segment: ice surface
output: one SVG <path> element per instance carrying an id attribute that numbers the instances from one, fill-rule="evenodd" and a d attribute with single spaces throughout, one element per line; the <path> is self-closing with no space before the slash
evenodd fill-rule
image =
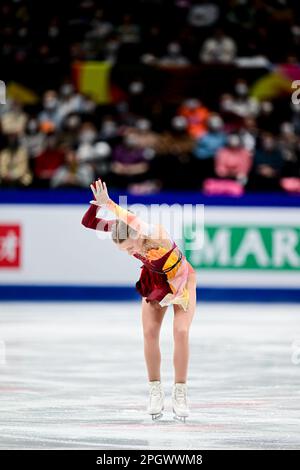
<path id="1" fill-rule="evenodd" d="M 161 421 L 153 423 L 147 414 L 148 386 L 144 358 L 140 303 L 0 303 L 0 449 L 234 449 L 300 449 L 300 306 L 274 305 L 198 304 L 190 335 L 190 357 L 188 389 L 191 414 L 186 424 L 174 422 L 171 410 L 171 388 L 173 379 L 172 358 L 172 327 L 173 311 L 170 306 L 165 316 L 161 334 L 162 378 L 166 395 L 165 413 Z"/>

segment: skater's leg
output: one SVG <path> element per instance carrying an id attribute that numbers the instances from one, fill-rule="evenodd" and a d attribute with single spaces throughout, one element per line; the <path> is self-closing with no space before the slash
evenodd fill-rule
<path id="1" fill-rule="evenodd" d="M 167 308 L 168 307 L 162 307 L 156 302 L 151 302 L 147 303 L 143 297 L 142 302 L 142 321 L 144 340 L 144 354 L 146 362 L 149 381 L 153 381 L 160 380 L 160 371 L 161 357 L 159 343 L 159 337 L 162 321 Z"/>
<path id="2" fill-rule="evenodd" d="M 187 287 L 189 291 L 189 306 L 186 312 L 180 305 L 174 304 L 174 320 L 173 324 L 174 346 L 174 353 L 173 360 L 175 372 L 175 383 L 186 383 L 189 357 L 189 331 L 196 307 L 196 274 L 191 273 L 188 278 Z"/>

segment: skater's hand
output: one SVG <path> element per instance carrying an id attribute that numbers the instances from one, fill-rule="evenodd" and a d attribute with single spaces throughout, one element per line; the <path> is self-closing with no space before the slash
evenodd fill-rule
<path id="1" fill-rule="evenodd" d="M 94 195 L 94 200 L 90 201 L 90 203 L 99 206 L 104 205 L 108 203 L 110 199 L 108 193 L 106 185 L 106 183 L 101 181 L 100 177 L 95 183 L 90 185 L 90 187 Z"/>

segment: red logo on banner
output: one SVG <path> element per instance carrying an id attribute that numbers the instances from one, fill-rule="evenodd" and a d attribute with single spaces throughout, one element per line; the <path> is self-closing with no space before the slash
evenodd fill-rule
<path id="1" fill-rule="evenodd" d="M 15 268 L 20 267 L 20 243 L 21 227 L 18 225 L 0 225 L 0 268 L 8 268 L 12 267 Z"/>

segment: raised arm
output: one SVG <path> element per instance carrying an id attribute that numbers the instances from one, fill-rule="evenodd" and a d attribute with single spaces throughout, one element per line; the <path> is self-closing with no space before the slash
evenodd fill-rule
<path id="1" fill-rule="evenodd" d="M 106 231 L 111 231 L 111 228 L 115 220 L 106 220 L 102 218 L 97 217 L 97 212 L 98 208 L 97 205 L 91 204 L 88 209 L 85 213 L 83 217 L 81 222 L 85 227 L 96 230 L 103 231 L 108 232 Z M 94 189 L 96 187 L 96 183 L 94 181 L 93 185 Z"/>
<path id="2" fill-rule="evenodd" d="M 91 185 L 92 190 L 94 195 L 94 200 L 89 202 L 96 207 L 105 205 L 109 210 L 115 214 L 117 218 L 123 221 L 135 230 L 141 234 L 151 236 L 154 230 L 154 226 L 145 222 L 135 214 L 123 208 L 112 200 L 109 196 L 105 182 L 102 182 L 100 179 L 96 181 L 95 186 Z"/>

